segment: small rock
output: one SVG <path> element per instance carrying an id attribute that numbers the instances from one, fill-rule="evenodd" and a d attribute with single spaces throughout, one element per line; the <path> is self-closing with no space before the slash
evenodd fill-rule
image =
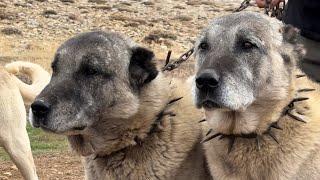
<path id="1" fill-rule="evenodd" d="M 69 19 L 74 20 L 80 20 L 80 15 L 78 15 L 70 13 L 68 16 Z"/>
<path id="2" fill-rule="evenodd" d="M 2 33 L 6 35 L 22 35 L 22 33 L 19 29 L 11 27 L 7 27 L 9 28 L 5 28 L 1 30 Z"/>
<path id="3" fill-rule="evenodd" d="M 192 19 L 192 17 L 185 15 L 179 15 L 174 18 L 175 19 L 181 21 L 191 21 Z"/>
<path id="4" fill-rule="evenodd" d="M 1 2 L 0 3 L 0 8 L 4 8 L 8 6 L 4 3 L 2 2 Z"/>
<path id="5" fill-rule="evenodd" d="M 9 176 L 12 176 L 12 173 L 10 172 L 6 172 L 2 174 Z"/>
<path id="6" fill-rule="evenodd" d="M 10 167 L 12 170 L 18 170 L 18 168 L 14 165 Z"/>
<path id="7" fill-rule="evenodd" d="M 141 3 L 147 6 L 152 6 L 156 3 L 149 1 L 146 1 L 144 2 Z"/>
<path id="8" fill-rule="evenodd" d="M 125 24 L 124 27 L 137 27 L 141 24 L 135 22 L 132 22 Z"/>
<path id="9" fill-rule="evenodd" d="M 177 38 L 177 36 L 167 31 L 163 31 L 158 30 L 154 31 L 150 33 L 149 34 L 149 35 L 144 38 L 144 42 L 145 41 L 148 43 L 154 42 L 159 43 L 163 42 L 162 41 L 162 39 L 167 39 L 176 40 Z"/>
<path id="10" fill-rule="evenodd" d="M 92 8 L 104 10 L 110 10 L 113 8 L 111 6 L 107 5 L 101 5 L 97 6 L 92 6 Z"/>
<path id="11" fill-rule="evenodd" d="M 183 6 L 177 5 L 178 6 L 174 6 L 173 8 L 178 9 L 187 9 Z"/>
<path id="12" fill-rule="evenodd" d="M 57 15 L 57 12 L 54 10 L 45 10 L 44 12 L 43 10 L 43 15 Z"/>
<path id="13" fill-rule="evenodd" d="M 88 0 L 88 2 L 100 4 L 107 3 L 107 0 Z"/>
<path id="14" fill-rule="evenodd" d="M 75 3 L 75 1 L 73 0 L 60 0 L 61 2 L 66 3 Z"/>
<path id="15" fill-rule="evenodd" d="M 9 20 L 13 20 L 17 18 L 17 14 L 11 12 L 5 11 L 1 10 L 3 11 L 0 11 L 0 20 L 4 20 L 5 19 Z"/>
<path id="16" fill-rule="evenodd" d="M 132 6 L 133 5 L 129 2 L 120 2 L 120 4 L 128 6 Z"/>

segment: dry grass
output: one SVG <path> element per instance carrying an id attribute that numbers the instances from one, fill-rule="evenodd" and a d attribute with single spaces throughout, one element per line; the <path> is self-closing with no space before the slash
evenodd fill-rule
<path id="1" fill-rule="evenodd" d="M 15 37 L 14 39 L 6 37 L 0 36 L 0 64 L 3 65 L 6 63 L 13 61 L 20 60 L 27 61 L 39 64 L 45 68 L 46 70 L 50 70 L 50 64 L 53 58 L 55 52 L 60 42 L 53 42 L 35 41 L 37 40 L 30 41 L 26 41 L 21 37 Z"/>

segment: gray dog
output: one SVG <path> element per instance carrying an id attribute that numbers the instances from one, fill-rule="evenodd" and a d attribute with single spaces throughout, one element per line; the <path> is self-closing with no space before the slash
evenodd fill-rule
<path id="1" fill-rule="evenodd" d="M 66 135 L 73 150 L 85 157 L 86 178 L 94 180 L 101 179 L 206 179 L 210 178 L 205 169 L 204 156 L 199 140 L 201 140 L 201 130 L 197 122 L 203 116 L 193 105 L 191 98 L 191 84 L 168 78 L 159 73 L 153 61 L 154 54 L 150 51 L 138 46 L 128 39 L 114 33 L 92 32 L 79 35 L 65 42 L 58 50 L 52 65 L 53 72 L 51 82 L 40 94 L 32 105 L 31 121 L 34 127 L 39 127 L 50 132 Z"/>
<path id="2" fill-rule="evenodd" d="M 204 124 L 204 128 L 210 131 L 204 141 L 208 141 L 205 145 L 206 155 L 211 173 L 215 179 L 271 179 L 320 179 L 320 115 L 319 111 L 320 105 L 319 86 L 310 81 L 306 76 L 301 74 L 297 66 L 304 52 L 303 48 L 296 43 L 298 33 L 296 29 L 290 26 L 283 25 L 280 21 L 259 13 L 242 12 L 218 18 L 212 21 L 199 37 L 196 43 L 195 55 L 197 62 L 194 93 L 197 106 L 204 108 L 207 120 Z"/>

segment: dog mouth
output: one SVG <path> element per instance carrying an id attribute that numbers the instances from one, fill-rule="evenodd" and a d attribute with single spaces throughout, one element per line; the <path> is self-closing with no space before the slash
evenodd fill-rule
<path id="1" fill-rule="evenodd" d="M 78 126 L 80 127 L 77 127 L 71 128 L 75 131 L 81 131 L 85 130 L 87 126 Z"/>
<path id="2" fill-rule="evenodd" d="M 209 110 L 222 108 L 223 107 L 219 104 L 211 100 L 207 100 L 209 99 L 202 101 L 200 106 L 204 108 L 205 110 Z"/>

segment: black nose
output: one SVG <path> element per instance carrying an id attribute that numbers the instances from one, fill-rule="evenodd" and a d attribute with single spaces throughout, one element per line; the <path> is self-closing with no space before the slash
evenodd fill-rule
<path id="1" fill-rule="evenodd" d="M 219 77 L 215 71 L 213 70 L 203 70 L 196 78 L 196 84 L 197 88 L 201 90 L 206 89 L 213 89 L 219 86 Z"/>
<path id="2" fill-rule="evenodd" d="M 40 118 L 45 118 L 49 112 L 50 110 L 50 104 L 40 100 L 36 100 L 38 101 L 33 102 L 31 105 L 32 112 L 35 117 Z"/>

